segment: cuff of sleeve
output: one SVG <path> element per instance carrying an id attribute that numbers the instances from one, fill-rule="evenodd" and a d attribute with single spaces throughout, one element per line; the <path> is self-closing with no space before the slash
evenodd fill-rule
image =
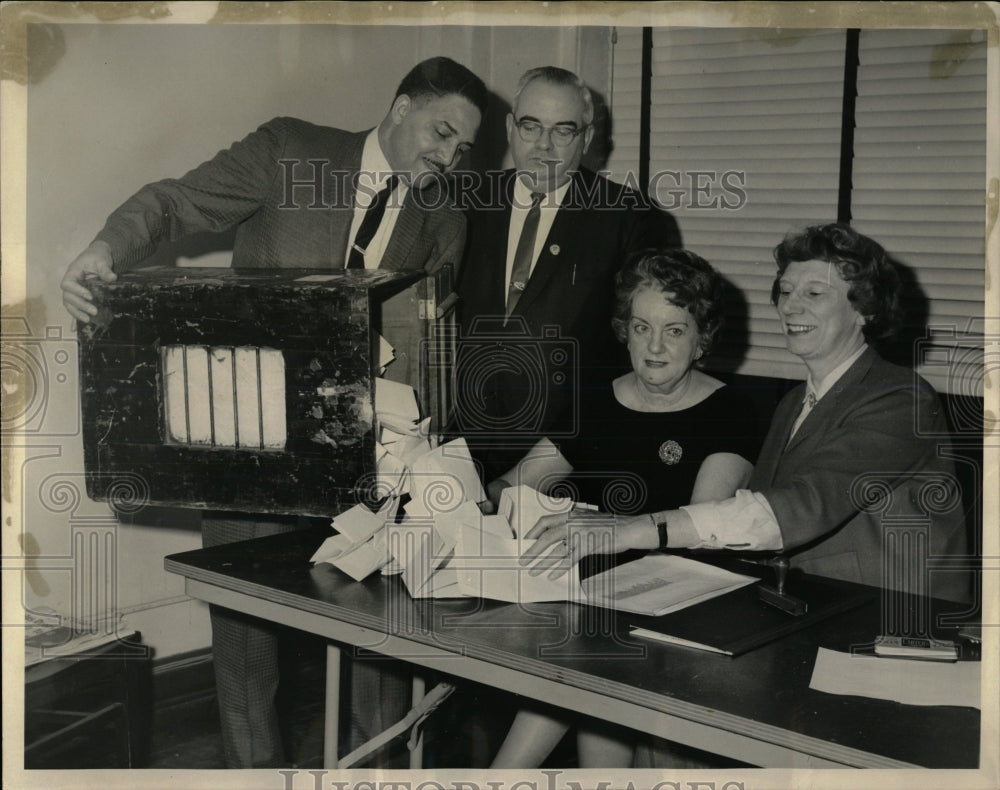
<path id="1" fill-rule="evenodd" d="M 764 495 L 741 489 L 731 498 L 718 502 L 706 502 L 684 506 L 680 509 L 687 513 L 701 542 L 692 548 L 747 550 L 780 550 L 783 546 L 780 529 L 772 510 Z"/>
<path id="2" fill-rule="evenodd" d="M 106 225 L 95 237 L 94 241 L 102 241 L 110 247 L 113 271 L 117 274 L 121 274 L 152 253 L 152 245 L 142 245 L 139 249 L 132 244 L 127 233 L 122 233 Z"/>

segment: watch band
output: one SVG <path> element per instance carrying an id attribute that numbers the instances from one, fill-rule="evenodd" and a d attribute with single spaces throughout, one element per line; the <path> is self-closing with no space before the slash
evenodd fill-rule
<path id="1" fill-rule="evenodd" d="M 665 550 L 668 546 L 668 523 L 666 519 L 658 520 L 656 517 L 657 514 L 651 514 L 651 517 L 657 530 L 658 538 L 658 550 Z"/>

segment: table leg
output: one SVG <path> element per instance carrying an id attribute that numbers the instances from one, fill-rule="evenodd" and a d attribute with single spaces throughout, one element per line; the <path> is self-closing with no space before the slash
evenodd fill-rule
<path id="1" fill-rule="evenodd" d="M 422 769 L 423 740 L 423 729 L 418 727 L 417 739 L 410 753 L 409 763 L 411 769 Z M 425 694 L 425 679 L 417 674 L 413 674 L 412 687 L 411 708 L 416 707 L 418 703 L 422 700 Z"/>
<path id="2" fill-rule="evenodd" d="M 328 643 L 327 647 L 324 734 L 324 752 L 323 767 L 329 769 L 336 769 L 338 764 L 339 715 L 340 711 L 339 698 L 341 653 L 339 647 L 332 643 Z"/>

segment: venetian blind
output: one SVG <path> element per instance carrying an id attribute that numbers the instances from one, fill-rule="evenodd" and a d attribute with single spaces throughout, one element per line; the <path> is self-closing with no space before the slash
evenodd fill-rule
<path id="1" fill-rule="evenodd" d="M 940 391 L 983 396 L 982 342 L 985 284 L 986 104 L 986 44 L 984 31 L 924 30 L 864 30 L 860 35 L 852 200 L 852 226 L 882 243 L 887 250 L 910 268 L 925 298 L 910 301 L 913 325 L 908 334 L 925 339 L 914 344 L 915 368 Z"/>
<path id="2" fill-rule="evenodd" d="M 609 100 L 611 121 L 610 133 L 612 144 L 610 155 L 604 167 L 614 181 L 639 187 L 638 181 L 641 129 L 642 99 L 642 28 L 615 28 L 612 38 L 611 77 L 609 83 L 611 87 Z"/>
<path id="3" fill-rule="evenodd" d="M 788 352 L 769 293 L 776 272 L 771 250 L 791 230 L 837 220 L 846 31 L 654 28 L 652 55 L 650 193 L 678 220 L 685 246 L 705 257 L 737 287 L 727 307 L 727 328 L 706 367 L 783 378 L 805 378 L 805 366 Z"/>

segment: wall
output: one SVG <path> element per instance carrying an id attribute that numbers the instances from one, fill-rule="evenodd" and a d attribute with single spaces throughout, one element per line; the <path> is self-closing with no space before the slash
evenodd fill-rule
<path id="1" fill-rule="evenodd" d="M 163 556 L 200 546 L 197 512 L 145 508 L 119 523 L 106 505 L 88 500 L 84 490 L 74 332 L 61 305 L 59 282 L 66 265 L 89 243 L 111 210 L 145 182 L 181 174 L 275 115 L 289 115 L 349 129 L 370 128 L 383 117 L 399 79 L 418 60 L 436 54 L 448 55 L 471 67 L 497 92 L 476 150 L 475 165 L 496 166 L 504 162 L 503 119 L 519 75 L 528 67 L 550 63 L 574 69 L 603 97 L 608 91 L 609 28 L 350 27 L 327 25 L 158 25 L 69 24 L 30 27 L 27 132 L 27 306 L 6 304 L 6 313 L 28 319 L 17 323 L 34 343 L 38 386 L 25 393 L 30 424 L 21 485 L 15 469 L 12 515 L 23 515 L 23 524 L 8 525 L 23 531 L 24 603 L 30 612 L 71 614 L 90 622 L 106 609 L 122 619 L 122 626 L 139 629 L 160 658 L 208 645 L 207 607 L 184 597 L 181 579 L 162 571 Z M 174 247 L 170 253 L 225 265 L 227 236 Z"/>

